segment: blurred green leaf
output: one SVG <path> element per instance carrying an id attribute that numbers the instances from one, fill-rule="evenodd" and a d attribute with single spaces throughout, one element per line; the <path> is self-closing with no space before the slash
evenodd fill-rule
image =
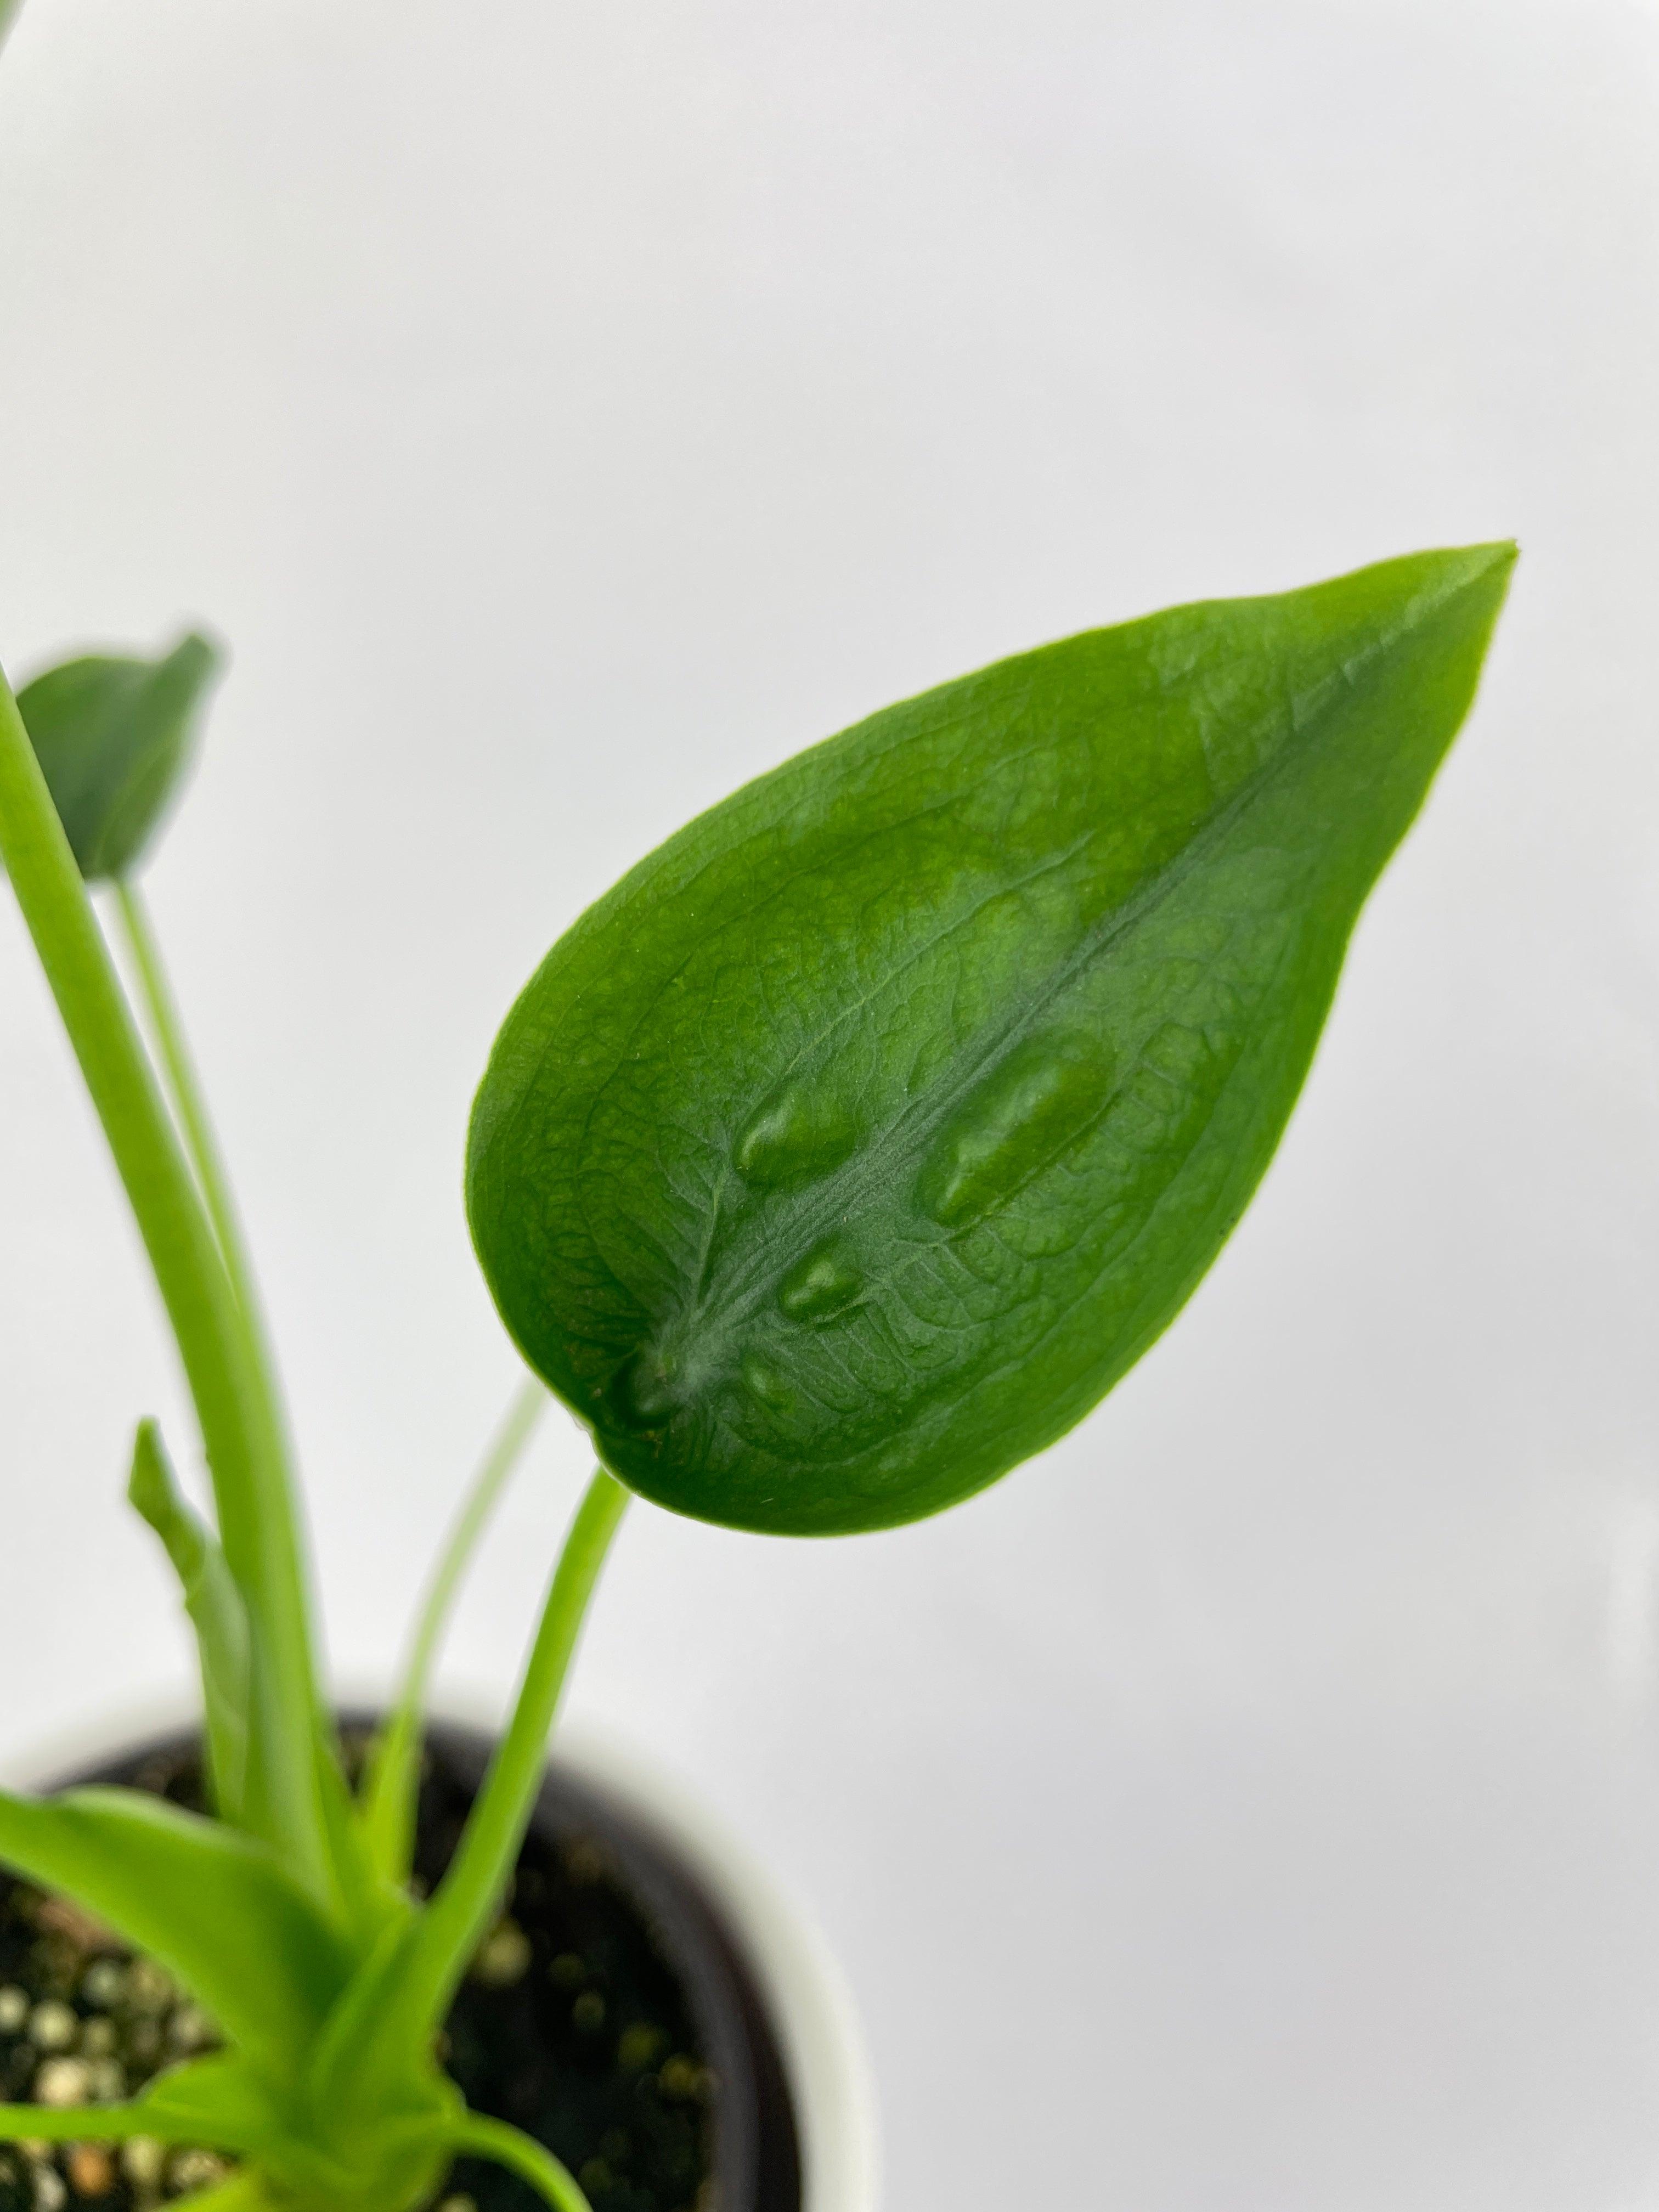
<path id="1" fill-rule="evenodd" d="M 0 1792 L 0 1858 L 28 1879 L 65 1893 L 166 1966 L 214 2015 L 228 2037 L 263 2070 L 291 2081 L 349 1976 L 352 1958 L 341 1937 L 266 1846 L 231 1828 L 137 1791 L 99 1787 L 33 1801 Z"/>
<path id="2" fill-rule="evenodd" d="M 1467 713 L 1515 554 L 1492 545 L 1416 555 L 1284 596 L 1191 605 L 1027 653 L 884 712 L 764 777 L 692 823 L 634 870 L 556 945 L 501 1030 L 472 1116 L 467 1195 L 477 1249 L 506 1322 L 529 1362 L 592 1429 L 606 1466 L 663 1505 L 737 1527 L 808 1534 L 872 1528 L 946 1507 L 1059 1437 L 1091 1407 L 1170 1322 L 1233 1229 L 1274 1149 L 1306 1073 L 1357 915 Z"/>
<path id="3" fill-rule="evenodd" d="M 266 2082 L 236 2053 L 218 2053 L 169 2069 L 156 2078 L 138 2102 L 149 2132 L 167 2142 L 201 2144 L 244 2153 L 258 2150 L 284 2138 L 284 2116 L 274 2103 Z"/>
<path id="4" fill-rule="evenodd" d="M 192 634 L 160 659 L 91 655 L 68 661 L 38 676 L 18 694 L 18 706 L 82 875 L 89 881 L 125 876 L 139 863 L 191 764 L 200 707 L 221 670 L 221 653 L 205 637 Z"/>
<path id="5" fill-rule="evenodd" d="M 241 2057 L 220 2053 L 168 2068 L 137 2098 L 122 2103 L 46 2108 L 38 2104 L 0 2106 L 0 2139 L 15 2142 L 21 2139 L 125 2141 L 144 2135 L 165 2142 L 246 2151 L 264 2148 L 283 2138 L 283 2117 L 268 2087 Z"/>

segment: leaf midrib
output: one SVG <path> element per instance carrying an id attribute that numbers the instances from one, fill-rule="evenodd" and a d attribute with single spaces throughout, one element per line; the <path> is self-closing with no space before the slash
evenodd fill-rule
<path id="1" fill-rule="evenodd" d="M 695 1329 L 697 1311 L 718 1313 L 721 1328 L 739 1328 L 769 1296 L 780 1274 L 881 1190 L 916 1168 L 928 1145 L 957 1108 L 1037 1028 L 1072 983 L 1171 897 L 1246 814 L 1316 748 L 1327 730 L 1332 696 L 1354 690 L 1358 677 L 1397 651 L 1481 580 L 1476 576 L 1431 602 L 1421 612 L 1322 676 L 1299 707 L 1293 694 L 1279 709 L 1291 726 L 1287 738 L 1125 902 L 1091 924 L 1024 1006 L 999 1027 L 990 1024 L 983 1050 L 961 1054 L 956 1079 L 935 1085 L 807 1192 L 762 1203 L 795 1228 L 787 1255 L 780 1260 L 774 1239 L 758 1237 L 741 1270 L 722 1278 L 717 1269 L 692 1296 L 682 1326 Z M 1058 860 L 1047 863 L 1024 881 L 1069 863 L 1107 826 L 1100 823 Z M 866 1007 L 892 986 L 913 963 L 908 960 L 859 1003 Z M 926 1237 L 929 1245 L 953 1243 L 974 1224 Z M 928 941 L 928 949 L 947 939 L 972 916 L 964 914 Z M 843 1017 L 840 1012 L 817 1036 L 826 1041 Z M 801 1047 L 792 1058 L 797 1066 L 813 1048 Z M 1102 1100 L 1101 1115 L 1118 1093 L 1113 1090 Z M 994 896 L 1021 887 L 1001 884 Z"/>

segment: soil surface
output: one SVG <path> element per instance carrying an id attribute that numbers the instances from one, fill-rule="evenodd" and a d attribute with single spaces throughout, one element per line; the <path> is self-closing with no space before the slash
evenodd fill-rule
<path id="1" fill-rule="evenodd" d="M 716 2091 L 685 1990 L 605 1843 L 578 1830 L 550 1843 L 532 1832 L 521 1856 L 507 1909 L 482 1946 L 447 2025 L 447 2063 L 470 2103 L 539 2137 L 577 2176 L 597 2212 L 712 2212 L 711 2161 Z M 165 2068 L 215 2046 L 216 2027 L 153 1961 L 134 1954 L 76 1908 L 0 1874 L 0 2100 L 69 2106 L 130 2097 Z M 0 2212 L 64 2212 L 88 2204 L 105 2212 L 143 2212 L 198 2191 L 227 2170 L 210 2149 L 171 2150 L 142 2141 L 120 2146 L 0 2145 Z M 429 1753 L 421 1793 L 416 1883 L 429 1891 L 449 1863 L 471 1795 L 440 1756 Z M 541 2202 L 522 2182 L 491 2165 L 459 2161 L 437 2201 L 443 2212 L 532 2212 Z M 161 1753 L 132 1774 L 136 1784 L 187 1805 L 200 1803 L 195 1759 Z"/>

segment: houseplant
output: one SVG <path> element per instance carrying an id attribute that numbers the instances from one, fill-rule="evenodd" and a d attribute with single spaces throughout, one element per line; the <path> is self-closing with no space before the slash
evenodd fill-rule
<path id="1" fill-rule="evenodd" d="M 544 2144 L 467 2109 L 438 2057 L 444 2014 L 503 1894 L 538 1786 L 548 1735 L 582 1616 L 631 1492 L 720 1524 L 798 1535 L 866 1532 L 939 1511 L 1047 1445 L 1091 1409 L 1172 1319 L 1236 1224 L 1280 1135 L 1309 1064 L 1358 908 L 1416 811 L 1469 703 L 1514 557 L 1503 544 L 1407 556 L 1299 592 L 1184 607 L 1030 653 L 878 714 L 744 788 L 643 861 L 556 945 L 503 1024 L 471 1118 L 466 1200 L 480 1264 L 526 1363 L 592 1431 L 600 1462 L 557 1562 L 517 1699 L 447 1871 L 425 1900 L 408 1888 L 425 1683 L 449 1596 L 511 1455 L 488 1462 L 416 1637 L 404 1691 L 354 1787 L 316 1671 L 294 1470 L 251 1266 L 134 876 L 184 769 L 216 653 L 194 636 L 158 661 L 82 657 L 0 696 L 0 849 L 145 1243 L 198 1416 L 216 1511 L 210 1528 L 185 1503 L 154 1423 L 138 1428 L 130 1493 L 176 1565 L 200 1653 L 209 1808 L 197 1814 L 118 1787 L 0 1799 L 0 1857 L 157 1958 L 215 2016 L 228 2042 L 120 2104 L 0 2106 L 0 2136 L 216 2144 L 238 2164 L 197 2199 L 207 2212 L 404 2212 L 428 2200 L 457 2151 L 496 2160 L 566 2212 L 586 2200 Z M 87 886 L 106 882 L 156 1042 L 152 1062 L 110 957 Z"/>

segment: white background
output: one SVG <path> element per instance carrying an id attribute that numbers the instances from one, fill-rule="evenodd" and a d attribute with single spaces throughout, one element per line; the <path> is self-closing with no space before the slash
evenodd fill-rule
<path id="1" fill-rule="evenodd" d="M 30 0 L 0 71 L 0 653 L 15 672 L 86 640 L 151 644 L 200 616 L 234 648 L 202 771 L 150 884 L 243 1189 L 289 1360 L 335 1656 L 350 1677 L 384 1679 L 425 1560 L 514 1370 L 469 1253 L 459 1194 L 465 1115 L 497 1021 L 547 944 L 629 861 L 737 781 L 880 703 L 1016 647 L 1187 596 L 1283 587 L 1417 544 L 1517 533 L 1526 552 L 1480 708 L 1429 812 L 1367 915 L 1306 1101 L 1255 1211 L 1176 1330 L 1069 1442 L 949 1518 L 887 1537 L 811 1545 L 730 1537 L 641 1509 L 629 1523 L 582 1658 L 574 1702 L 696 1783 L 822 1917 L 859 1993 L 880 2072 L 894 2212 L 1648 2212 L 1659 2203 L 1659 1523 L 1655 1021 L 1659 1011 L 1659 15 L 1620 0 Z M 186 1676 L 163 1574 L 118 1500 L 131 1420 L 160 1409 L 182 1451 L 190 1431 L 131 1233 L 14 914 L 0 911 L 0 1752 Z M 506 1688 L 584 1456 L 556 1419 L 507 1510 L 454 1641 L 455 1674 Z"/>

